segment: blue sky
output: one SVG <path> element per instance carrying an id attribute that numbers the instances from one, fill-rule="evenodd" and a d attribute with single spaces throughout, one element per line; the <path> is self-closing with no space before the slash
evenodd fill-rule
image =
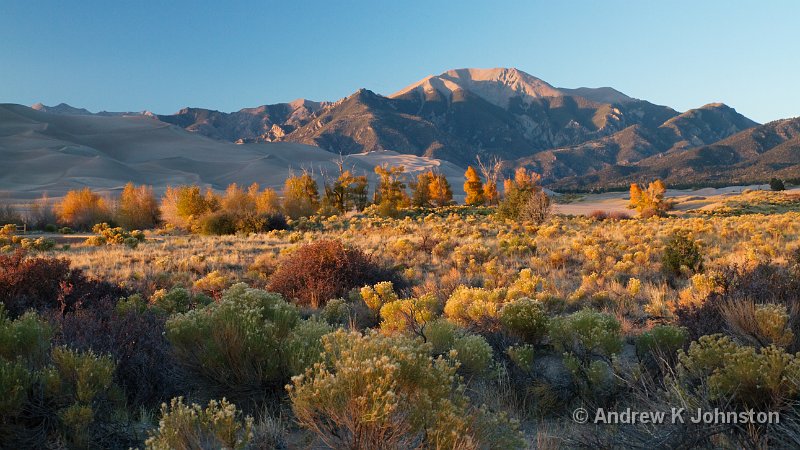
<path id="1" fill-rule="evenodd" d="M 629 95 L 682 110 L 721 100 L 759 122 L 800 115 L 800 2 L 791 0 L 595 1 L 280 1 L 135 1 L 0 1 L 0 102 L 57 104 L 63 102 L 93 110 L 147 110 L 169 114 L 187 105 L 228 111 L 303 97 L 315 100 L 337 100 L 362 87 L 387 95 L 425 76 L 460 67 L 516 67 L 560 87 L 613 86 Z"/>

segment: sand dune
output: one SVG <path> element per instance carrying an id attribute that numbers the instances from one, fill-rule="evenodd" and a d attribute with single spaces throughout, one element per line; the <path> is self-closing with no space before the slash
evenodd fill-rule
<path id="1" fill-rule="evenodd" d="M 162 191 L 169 185 L 192 183 L 223 190 L 229 183 L 249 184 L 256 181 L 263 186 L 280 188 L 288 174 L 308 170 L 320 180 L 336 173 L 338 156 L 314 146 L 292 143 L 236 144 L 209 139 L 146 116 L 113 117 L 53 114 L 14 104 L 0 104 L 0 189 L 14 199 L 22 200 L 38 197 L 44 192 L 55 198 L 63 196 L 66 191 L 86 186 L 101 192 L 116 192 L 128 182 L 153 185 L 156 191 Z M 373 167 L 378 164 L 405 165 L 412 177 L 415 172 L 435 168 L 442 171 L 450 180 L 456 195 L 463 195 L 463 169 L 448 162 L 387 151 L 345 156 L 345 167 L 359 174 L 367 174 L 374 184 Z"/>

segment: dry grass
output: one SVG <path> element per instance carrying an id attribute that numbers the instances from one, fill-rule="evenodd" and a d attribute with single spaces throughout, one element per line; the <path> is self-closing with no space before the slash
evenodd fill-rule
<path id="1" fill-rule="evenodd" d="M 444 213 L 405 219 L 382 219 L 359 216 L 335 217 L 322 221 L 319 228 L 312 231 L 276 231 L 259 235 L 214 237 L 194 236 L 157 236 L 136 248 L 74 246 L 69 250 L 56 252 L 93 276 L 121 283 L 147 293 L 177 285 L 188 287 L 212 271 L 217 271 L 233 280 L 241 280 L 262 287 L 281 254 L 298 245 L 323 239 L 336 238 L 362 249 L 382 263 L 403 268 L 403 275 L 412 282 L 415 291 L 433 292 L 444 298 L 460 284 L 497 287 L 510 284 L 521 268 L 530 268 L 543 279 L 541 295 L 565 298 L 577 306 L 592 298 L 609 297 L 607 309 L 633 316 L 667 317 L 681 291 L 693 287 L 689 280 L 668 286 L 661 272 L 661 256 L 665 240 L 676 231 L 684 231 L 700 243 L 708 270 L 732 264 L 748 266 L 767 259 L 779 263 L 788 261 L 800 237 L 800 213 L 789 212 L 770 215 L 676 217 L 615 221 L 596 221 L 589 218 L 556 216 L 537 227 L 525 227 L 511 222 L 496 222 L 491 217 Z M 636 295 L 631 295 L 626 288 L 632 277 L 641 284 Z"/>

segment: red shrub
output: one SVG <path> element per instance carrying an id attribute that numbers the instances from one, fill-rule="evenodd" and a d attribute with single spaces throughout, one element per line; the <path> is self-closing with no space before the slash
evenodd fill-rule
<path id="1" fill-rule="evenodd" d="M 89 279 L 78 269 L 70 269 L 68 260 L 57 258 L 27 257 L 22 249 L 12 254 L 0 255 L 0 301 L 5 307 L 10 317 L 17 317 L 30 309 L 42 311 L 55 309 L 65 313 L 82 306 L 88 306 L 104 298 L 116 299 L 127 294 L 125 290 L 113 284 Z"/>
<path id="2" fill-rule="evenodd" d="M 340 241 L 330 240 L 323 240 L 301 247 L 281 260 L 276 270 L 269 279 L 268 290 L 280 293 L 288 299 L 296 299 L 299 303 L 316 308 L 325 305 L 328 300 L 346 295 L 349 290 L 381 281 L 398 281 L 392 271 L 380 267 L 368 256 L 360 250 L 346 247 Z"/>
<path id="3" fill-rule="evenodd" d="M 596 211 L 592 211 L 589 215 L 589 217 L 594 219 L 600 221 L 607 219 L 609 217 L 607 212 L 600 210 L 594 210 Z"/>
<path id="4" fill-rule="evenodd" d="M 624 212 L 619 211 L 615 211 L 609 212 L 601 210 L 595 210 L 590 213 L 589 217 L 599 221 L 608 220 L 608 219 L 615 220 L 624 220 L 632 218 L 630 215 Z"/>

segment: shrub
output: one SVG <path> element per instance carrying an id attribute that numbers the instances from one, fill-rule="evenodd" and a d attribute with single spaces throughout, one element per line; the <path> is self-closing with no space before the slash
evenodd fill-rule
<path id="1" fill-rule="evenodd" d="M 781 179 L 775 178 L 771 178 L 770 183 L 769 181 L 770 189 L 773 191 L 781 191 L 785 190 L 785 186 L 783 181 Z"/>
<path id="2" fill-rule="evenodd" d="M 795 335 L 790 328 L 790 316 L 785 305 L 777 304 L 755 304 L 751 298 L 743 300 L 723 302 L 719 304 L 719 310 L 727 326 L 728 331 L 744 341 L 760 347 L 772 344 L 781 347 L 786 347 L 793 343 Z"/>
<path id="3" fill-rule="evenodd" d="M 343 298 L 336 298 L 328 301 L 320 314 L 323 319 L 330 324 L 335 325 L 346 325 L 352 317 L 352 310 L 351 306 L 347 300 Z"/>
<path id="4" fill-rule="evenodd" d="M 551 209 L 551 202 L 548 196 L 538 186 L 534 188 L 513 188 L 500 202 L 497 209 L 497 213 L 499 217 L 508 219 L 517 220 L 530 221 L 537 224 L 545 221 L 549 216 Z"/>
<path id="5" fill-rule="evenodd" d="M 458 327 L 444 318 L 440 318 L 427 323 L 423 330 L 423 335 L 427 343 L 431 345 L 432 355 L 446 355 L 453 348 L 456 337 L 459 332 Z"/>
<path id="6" fill-rule="evenodd" d="M 748 340 L 755 345 L 767 345 L 767 341 L 758 342 L 758 338 L 753 336 L 755 321 L 755 304 L 770 303 L 786 306 L 788 312 L 792 312 L 800 300 L 800 280 L 794 271 L 786 267 L 769 264 L 760 264 L 752 268 L 732 267 L 722 268 L 715 283 L 719 287 L 709 292 L 705 300 L 696 306 L 680 306 L 675 312 L 679 324 L 688 330 L 691 339 L 696 340 L 701 336 L 725 332 L 733 332 L 740 338 Z M 800 335 L 800 321 L 790 320 L 789 326 L 795 337 Z M 797 351 L 797 343 L 793 342 L 790 351 Z M 722 310 L 727 310 L 729 314 L 723 317 Z"/>
<path id="7" fill-rule="evenodd" d="M 416 340 L 400 336 L 391 337 L 373 333 L 364 336 L 339 330 L 323 338 L 323 361 L 308 369 L 304 375 L 294 377 L 287 387 L 295 416 L 300 424 L 313 432 L 331 448 L 454 448 L 468 443 L 486 448 L 520 448 L 524 445 L 518 430 L 503 417 L 471 409 L 463 392 L 463 387 L 455 376 L 456 367 L 442 358 L 434 359 L 430 356 L 430 347 Z M 501 436 L 486 436 L 484 426 L 492 421 L 497 421 L 493 431 L 506 430 Z"/>
<path id="8" fill-rule="evenodd" d="M 457 336 L 454 340 L 452 349 L 456 351 L 456 358 L 460 363 L 460 369 L 468 374 L 477 375 L 485 374 L 492 362 L 493 351 L 486 339 L 479 335 L 475 334 L 468 334 L 461 336 Z"/>
<path id="9" fill-rule="evenodd" d="M 682 349 L 688 340 L 688 332 L 683 328 L 670 325 L 657 325 L 650 330 L 642 334 L 636 341 L 636 348 L 640 358 L 649 358 L 653 361 L 658 361 L 662 359 L 668 362 L 674 362 L 674 358 L 678 350 Z"/>
<path id="10" fill-rule="evenodd" d="M 23 249 L 11 254 L 0 254 L 0 301 L 5 307 L 10 317 L 17 317 L 29 309 L 40 311 L 55 310 L 65 313 L 72 311 L 79 307 L 89 307 L 105 298 L 117 299 L 128 295 L 125 290 L 109 283 L 87 279 L 79 269 L 70 269 L 68 260 L 53 258 L 27 257 Z"/>
<path id="11" fill-rule="evenodd" d="M 221 390 L 228 395 L 247 395 L 282 385 L 295 370 L 306 363 L 310 355 L 318 355 L 320 351 L 319 337 L 330 328 L 314 325 L 297 329 L 302 322 L 297 308 L 285 302 L 280 295 L 250 288 L 240 282 L 224 292 L 219 302 L 170 317 L 166 323 L 167 337 L 174 347 L 179 361 L 213 389 Z"/>
<path id="12" fill-rule="evenodd" d="M 680 351 L 678 357 L 680 364 L 679 376 L 690 385 L 696 385 L 699 380 L 710 389 L 711 399 L 725 403 L 729 402 L 739 408 L 773 411 L 785 406 L 796 398 L 800 389 L 800 358 L 774 346 L 765 347 L 758 350 L 751 347 L 738 345 L 726 336 L 717 334 L 702 337 L 697 341 L 691 343 L 687 352 Z"/>
<path id="13" fill-rule="evenodd" d="M 506 349 L 506 353 L 509 358 L 516 366 L 525 371 L 530 371 L 533 365 L 535 352 L 533 346 L 527 344 L 522 345 L 511 346 Z"/>
<path id="14" fill-rule="evenodd" d="M 340 241 L 330 240 L 324 240 L 305 245 L 283 258 L 269 280 L 268 290 L 280 293 L 290 299 L 295 299 L 301 304 L 316 308 L 321 307 L 330 299 L 344 296 L 352 288 L 373 284 L 380 281 L 397 280 L 392 272 L 382 268 L 360 250 L 346 247 Z"/>
<path id="15" fill-rule="evenodd" d="M 231 285 L 230 279 L 222 273 L 217 270 L 210 272 L 203 277 L 195 281 L 193 285 L 195 289 L 208 294 L 215 298 L 219 298 L 223 291 Z"/>
<path id="16" fill-rule="evenodd" d="M 500 320 L 504 327 L 524 341 L 532 344 L 536 344 L 547 334 L 548 318 L 540 302 L 529 298 L 521 298 L 507 304 L 500 310 Z"/>
<path id="17" fill-rule="evenodd" d="M 0 307 L 0 401 L 0 433 L 3 437 L 3 444 L 15 448 L 23 448 L 51 446 L 60 441 L 71 447 L 108 446 L 96 432 L 100 426 L 106 426 L 114 421 L 113 411 L 120 406 L 116 398 L 113 382 L 114 362 L 110 357 L 98 355 L 92 352 L 80 352 L 63 347 L 50 348 L 53 329 L 34 313 L 28 313 L 16 320 L 9 320 L 4 310 Z"/>
<path id="18" fill-rule="evenodd" d="M 276 230 L 283 230 L 288 229 L 288 225 L 286 216 L 279 212 L 264 213 L 253 215 L 247 215 L 236 219 L 235 226 L 237 232 L 250 233 L 258 233 Z"/>
<path id="19" fill-rule="evenodd" d="M 472 288 L 464 286 L 459 286 L 447 300 L 444 309 L 444 313 L 446 317 L 455 323 L 463 327 L 475 327 L 483 329 L 491 329 L 496 328 L 496 322 L 499 316 L 499 312 L 501 305 L 501 293 L 497 291 L 492 291 L 480 288 Z"/>
<path id="20" fill-rule="evenodd" d="M 136 230 L 129 232 L 120 227 L 112 227 L 107 223 L 97 223 L 92 228 L 92 232 L 99 235 L 88 238 L 86 242 L 89 245 L 99 246 L 104 245 L 125 245 L 131 248 L 136 248 L 139 242 L 144 241 L 145 235 L 140 231 Z"/>
<path id="21" fill-rule="evenodd" d="M 149 303 L 156 308 L 160 309 L 168 315 L 187 312 L 192 309 L 213 303 L 213 299 L 202 294 L 194 294 L 189 290 L 179 287 L 175 287 L 168 291 L 162 289 L 155 291 L 150 298 Z"/>
<path id="22" fill-rule="evenodd" d="M 381 330 L 392 331 L 407 331 L 405 330 L 417 331 L 434 318 L 439 310 L 439 300 L 434 296 L 430 294 L 418 298 L 414 298 L 399 300 L 395 300 L 384 304 L 380 309 L 381 325 Z"/>
<path id="23" fill-rule="evenodd" d="M 97 194 L 92 192 L 89 188 L 85 188 L 79 191 L 69 191 L 61 201 L 54 208 L 60 223 L 74 228 L 87 229 L 97 223 L 107 221 L 111 218 L 111 213 L 107 203 L 104 199 Z"/>
<path id="24" fill-rule="evenodd" d="M 227 235 L 236 233 L 236 228 L 235 217 L 226 211 L 219 211 L 203 217 L 200 220 L 199 228 L 201 233 L 205 235 Z"/>
<path id="25" fill-rule="evenodd" d="M 588 309 L 584 309 L 567 316 L 553 318 L 550 322 L 549 331 L 549 336 L 556 349 L 576 356 L 585 362 L 593 355 L 608 357 L 619 352 L 622 346 L 621 331 L 620 323 L 611 315 L 597 312 Z"/>
<path id="26" fill-rule="evenodd" d="M 130 307 L 134 299 L 116 304 L 108 299 L 89 309 L 79 309 L 73 313 L 65 316 L 58 314 L 52 315 L 51 321 L 59 325 L 60 332 L 56 341 L 74 349 L 110 355 L 116 362 L 114 380 L 123 390 L 130 405 L 135 406 L 155 407 L 164 399 L 175 395 L 178 390 L 178 369 L 170 346 L 165 336 L 165 316 L 157 311 L 147 308 L 139 296 L 141 307 Z"/>
<path id="27" fill-rule="evenodd" d="M 374 286 L 365 286 L 360 289 L 360 296 L 368 307 L 375 312 L 379 312 L 383 305 L 398 300 L 398 296 L 394 291 L 394 284 L 390 281 L 386 281 L 375 284 Z"/>
<path id="28" fill-rule="evenodd" d="M 692 273 L 701 272 L 703 269 L 703 257 L 699 246 L 685 234 L 677 233 L 672 236 L 666 244 L 662 258 L 662 265 L 663 269 L 668 275 L 675 276 L 679 276 L 685 271 Z"/>
<path id="29" fill-rule="evenodd" d="M 161 417 L 158 429 L 152 432 L 146 443 L 146 448 L 154 450 L 183 450 L 207 448 L 246 449 L 253 437 L 253 419 L 249 415 L 242 420 L 242 414 L 234 405 L 223 398 L 221 402 L 212 399 L 205 409 L 194 403 L 190 405 L 184 404 L 182 396 L 171 400 L 170 405 L 162 404 L 161 409 Z"/>
<path id="30" fill-rule="evenodd" d="M 55 242 L 54 240 L 42 237 L 34 239 L 28 238 L 22 238 L 20 241 L 20 247 L 23 249 L 29 250 L 45 251 L 52 250 L 55 246 Z"/>

